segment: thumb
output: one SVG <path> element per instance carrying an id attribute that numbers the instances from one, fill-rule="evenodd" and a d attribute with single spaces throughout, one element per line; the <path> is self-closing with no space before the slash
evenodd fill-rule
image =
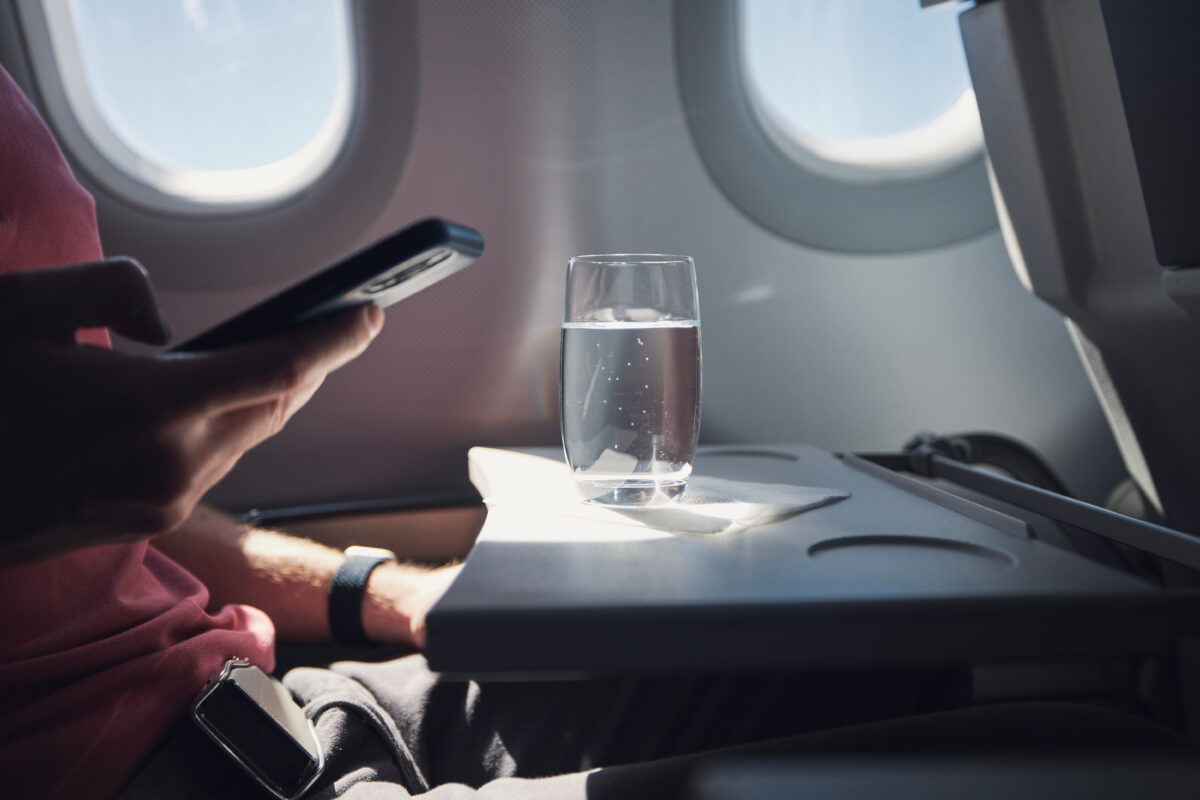
<path id="1" fill-rule="evenodd" d="M 87 327 L 106 327 L 128 338 L 152 344 L 165 344 L 171 336 L 157 305 L 147 272 L 136 260 L 128 257 L 114 257 L 103 261 L 67 266 L 13 272 L 0 276 L 0 336 L 12 339 L 40 339 L 66 344 L 72 343 L 77 329 Z"/>
<path id="2" fill-rule="evenodd" d="M 209 410 L 226 409 L 255 404 L 286 394 L 291 394 L 318 381 L 362 352 L 383 326 L 383 312 L 372 303 L 328 314 L 278 335 L 206 353 L 171 354 L 160 361 L 166 368 L 174 370 L 174 376 L 166 383 L 186 402 Z"/>

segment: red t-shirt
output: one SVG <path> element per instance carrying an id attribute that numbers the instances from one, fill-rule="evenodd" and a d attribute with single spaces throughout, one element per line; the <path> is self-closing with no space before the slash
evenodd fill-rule
<path id="1" fill-rule="evenodd" d="M 145 542 L 98 546 L 29 565 L 0 568 L 0 784 L 5 797 L 111 798 L 156 745 L 181 718 L 206 681 L 230 656 L 244 656 L 268 671 L 273 668 L 273 625 L 265 613 L 247 606 L 227 606 L 209 615 L 207 589 L 183 567 Z M 45 124 L 5 71 L 0 67 L 0 272 L 96 260 L 102 258 L 92 197 L 77 183 Z M 82 332 L 79 339 L 106 345 L 107 335 L 103 330 Z"/>

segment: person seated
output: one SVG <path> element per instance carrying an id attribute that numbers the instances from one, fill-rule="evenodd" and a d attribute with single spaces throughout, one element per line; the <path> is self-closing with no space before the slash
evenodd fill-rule
<path id="1" fill-rule="evenodd" d="M 335 369 L 359 355 L 382 329 L 382 312 L 370 305 L 323 318 L 285 335 L 209 353 L 180 356 L 133 355 L 110 350 L 107 329 L 133 340 L 161 346 L 170 339 L 145 270 L 131 258 L 103 258 L 92 199 L 75 179 L 49 130 L 6 72 L 0 70 L 0 400 L 0 766 L 5 796 L 75 798 L 130 796 L 203 796 L 145 764 L 181 724 L 206 681 L 234 656 L 272 672 L 275 640 L 329 641 L 328 591 L 343 554 L 320 544 L 240 524 L 199 501 L 247 450 L 279 431 Z M 677 789 L 690 760 L 652 761 L 870 718 L 906 714 L 930 707 L 951 673 L 938 670 L 736 678 L 697 678 L 492 685 L 442 681 L 417 654 L 386 662 L 293 670 L 283 680 L 317 725 L 329 762 L 312 796 L 395 797 L 428 796 L 578 796 L 602 794 L 594 768 L 619 769 L 608 796 L 660 796 Z M 426 613 L 456 575 L 456 566 L 426 569 L 389 562 L 370 573 L 361 625 L 372 640 L 420 649 Z M 218 791 L 222 797 L 262 795 L 249 784 Z"/>

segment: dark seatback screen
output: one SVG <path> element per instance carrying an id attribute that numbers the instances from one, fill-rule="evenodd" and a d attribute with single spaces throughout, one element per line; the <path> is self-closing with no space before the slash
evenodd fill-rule
<path id="1" fill-rule="evenodd" d="M 1200 68 L 1200 3 L 1184 0 L 1100 0 L 1158 259 L 1163 266 L 1200 265 Z"/>

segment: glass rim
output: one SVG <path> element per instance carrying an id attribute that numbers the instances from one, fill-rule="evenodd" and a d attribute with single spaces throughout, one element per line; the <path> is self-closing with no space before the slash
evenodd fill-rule
<path id="1" fill-rule="evenodd" d="M 616 266 L 627 265 L 683 263 L 694 263 L 693 256 L 653 253 L 614 253 L 612 254 L 592 254 L 572 256 L 569 260 L 570 265 L 579 262 Z"/>

